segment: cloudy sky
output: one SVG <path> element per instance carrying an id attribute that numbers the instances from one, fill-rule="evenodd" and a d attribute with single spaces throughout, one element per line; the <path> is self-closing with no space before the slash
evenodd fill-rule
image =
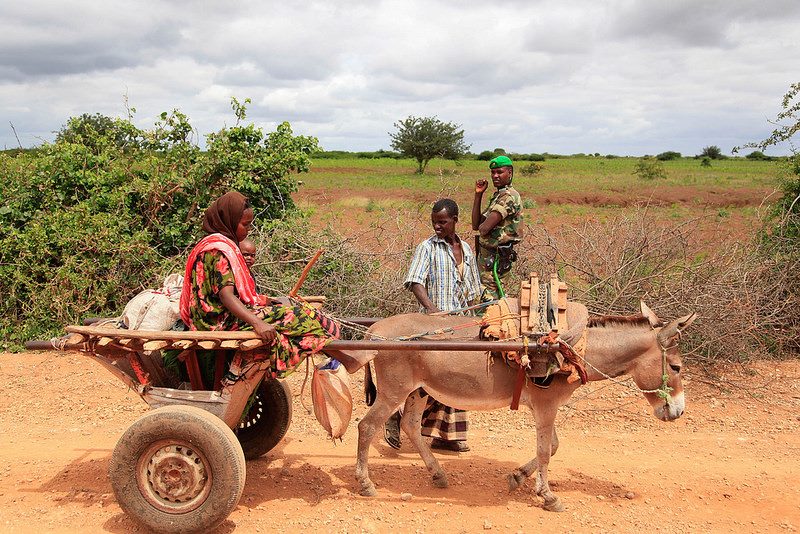
<path id="1" fill-rule="evenodd" d="M 3 1 L 0 25 L 0 145 L 3 149 L 19 146 L 11 124 L 24 147 L 49 141 L 70 116 L 91 113 L 126 116 L 126 96 L 138 127 L 149 128 L 160 113 L 177 107 L 189 116 L 200 137 L 233 122 L 229 98 L 251 98 L 248 117 L 267 130 L 288 119 L 296 133 L 317 136 L 325 150 L 388 150 L 394 122 L 410 115 L 435 117 L 462 125 L 473 152 L 499 147 L 518 152 L 652 154 L 673 149 L 692 156 L 713 143 L 728 153 L 733 146 L 766 137 L 787 87 L 800 79 L 800 0 L 610 0 L 606 1 L 434 0 L 219 1 Z M 786 153 L 786 146 L 769 153 Z"/>

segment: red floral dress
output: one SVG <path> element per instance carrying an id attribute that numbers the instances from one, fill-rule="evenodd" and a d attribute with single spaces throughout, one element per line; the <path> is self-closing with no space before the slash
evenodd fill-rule
<path id="1" fill-rule="evenodd" d="M 250 307 L 252 311 L 261 319 L 271 324 L 276 328 L 278 335 L 270 356 L 274 376 L 281 377 L 289 373 L 307 357 L 320 351 L 330 341 L 339 337 L 339 330 L 336 324 L 322 313 L 307 305 L 286 306 L 278 305 Z M 191 273 L 191 296 L 189 300 L 189 312 L 192 321 L 197 330 L 252 330 L 251 326 L 236 317 L 224 307 L 218 293 L 222 288 L 229 285 L 236 291 L 234 274 L 226 257 L 220 251 L 210 250 L 198 255 Z"/>

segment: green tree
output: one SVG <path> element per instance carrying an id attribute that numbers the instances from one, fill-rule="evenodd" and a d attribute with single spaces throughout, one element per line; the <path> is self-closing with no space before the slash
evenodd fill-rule
<path id="1" fill-rule="evenodd" d="M 721 149 L 717 145 L 705 146 L 699 157 L 707 157 L 711 159 L 722 159 L 723 157 Z"/>
<path id="2" fill-rule="evenodd" d="M 774 235 L 786 236 L 791 239 L 786 242 L 793 246 L 793 253 L 800 256 L 800 247 L 796 246 L 800 238 L 800 153 L 793 149 L 792 154 L 788 159 L 783 170 L 783 177 L 781 182 L 782 196 L 778 202 L 773 206 L 772 217 L 776 224 L 772 231 Z M 800 81 L 791 85 L 782 100 L 782 109 L 777 115 L 774 121 L 770 121 L 775 127 L 769 136 L 761 141 L 748 143 L 734 148 L 732 152 L 737 153 L 743 148 L 756 148 L 759 152 L 754 152 L 746 157 L 750 158 L 754 154 L 760 154 L 769 147 L 788 141 L 800 130 Z"/>
<path id="3" fill-rule="evenodd" d="M 781 171 L 781 197 L 772 206 L 764 228 L 761 233 L 760 243 L 755 252 L 766 269 L 770 278 L 782 282 L 775 294 L 777 300 L 788 312 L 775 314 L 776 305 L 765 305 L 762 321 L 775 326 L 772 333 L 778 351 L 787 348 L 796 356 L 800 351 L 800 318 L 796 312 L 800 303 L 800 153 L 792 147 L 792 155 L 784 161 Z M 781 143 L 790 141 L 800 129 L 800 82 L 791 85 L 782 100 L 781 110 L 774 121 L 770 121 L 775 127 L 766 139 L 733 148 L 734 154 L 743 148 L 755 148 L 761 151 Z"/>
<path id="4" fill-rule="evenodd" d="M 411 116 L 394 124 L 396 131 L 390 134 L 392 148 L 405 156 L 416 159 L 418 163 L 417 174 L 423 174 L 429 162 L 436 157 L 447 159 L 457 160 L 464 156 L 469 148 L 464 141 L 464 133 L 460 125 L 442 121 L 435 117 L 418 117 Z"/>

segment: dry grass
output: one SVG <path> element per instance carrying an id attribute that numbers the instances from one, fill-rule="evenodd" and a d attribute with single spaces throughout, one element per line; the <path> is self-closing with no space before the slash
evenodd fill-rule
<path id="1" fill-rule="evenodd" d="M 698 226 L 698 219 L 654 222 L 646 207 L 606 221 L 589 220 L 578 226 L 565 226 L 552 235 L 539 226 L 529 226 L 507 291 L 514 297 L 520 279 L 535 271 L 545 275 L 556 271 L 570 286 L 571 299 L 585 303 L 593 314 L 635 314 L 641 298 L 663 318 L 670 319 L 695 311 L 700 317 L 687 334 L 685 348 L 695 361 L 743 361 L 755 357 L 782 357 L 799 354 L 800 325 L 796 312 L 800 307 L 800 262 L 797 254 L 788 257 L 773 245 L 767 247 L 754 236 L 750 242 L 720 243 L 711 253 L 701 253 L 691 247 L 692 233 Z M 382 217 L 369 230 L 369 238 L 382 245 L 371 253 L 356 245 L 364 236 L 342 237 L 333 230 L 315 230 L 302 223 L 288 223 L 263 232 L 255 238 L 268 262 L 257 264 L 259 288 L 270 294 L 285 294 L 296 281 L 303 266 L 319 247 L 327 251 L 306 282 L 302 294 L 324 294 L 329 298 L 326 307 L 338 316 L 364 316 L 383 317 L 416 309 L 415 300 L 401 287 L 415 242 L 414 231 L 402 220 Z"/>

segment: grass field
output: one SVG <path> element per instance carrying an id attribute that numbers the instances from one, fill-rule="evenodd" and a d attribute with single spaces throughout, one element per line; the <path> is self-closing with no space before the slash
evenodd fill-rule
<path id="1" fill-rule="evenodd" d="M 643 181 L 633 173 L 639 158 L 630 157 L 609 159 L 600 157 L 555 158 L 538 163 L 544 168 L 534 176 L 526 175 L 524 171 L 531 162 L 520 162 L 515 169 L 517 182 L 523 181 L 530 190 L 584 191 L 588 184 L 596 191 L 615 191 L 652 185 L 745 188 L 767 188 L 773 186 L 779 163 L 775 162 L 740 159 L 714 160 L 710 168 L 701 166 L 700 160 L 689 158 L 663 162 L 667 175 L 667 179 L 650 182 Z M 457 163 L 441 160 L 433 160 L 424 176 L 415 174 L 416 163 L 409 159 L 319 159 L 314 161 L 311 172 L 302 178 L 309 189 L 330 187 L 332 180 L 351 188 L 388 189 L 409 189 L 438 191 L 443 180 L 469 186 L 476 178 L 488 175 L 487 162 L 472 160 Z"/>
<path id="2" fill-rule="evenodd" d="M 543 169 L 534 175 L 524 173 L 530 162 L 520 162 L 515 167 L 514 186 L 522 193 L 527 222 L 552 227 L 562 224 L 576 224 L 589 219 L 604 220 L 647 204 L 654 217 L 673 221 L 701 217 L 705 233 L 699 240 L 714 243 L 722 234 L 742 235 L 755 223 L 759 210 L 777 186 L 780 162 L 754 161 L 739 158 L 713 161 L 710 167 L 702 167 L 700 160 L 689 158 L 663 162 L 667 177 L 663 179 L 643 180 L 634 173 L 638 158 L 570 157 L 539 162 Z M 415 174 L 416 162 L 410 159 L 315 159 L 310 172 L 301 176 L 303 183 L 296 197 L 300 206 L 309 211 L 318 222 L 332 224 L 345 233 L 365 230 L 379 219 L 422 219 L 421 235 L 427 232 L 427 208 L 439 197 L 453 197 L 462 208 L 462 221 L 468 221 L 474 181 L 489 174 L 486 161 L 469 160 L 457 163 L 441 160 L 432 160 L 425 175 Z"/>

